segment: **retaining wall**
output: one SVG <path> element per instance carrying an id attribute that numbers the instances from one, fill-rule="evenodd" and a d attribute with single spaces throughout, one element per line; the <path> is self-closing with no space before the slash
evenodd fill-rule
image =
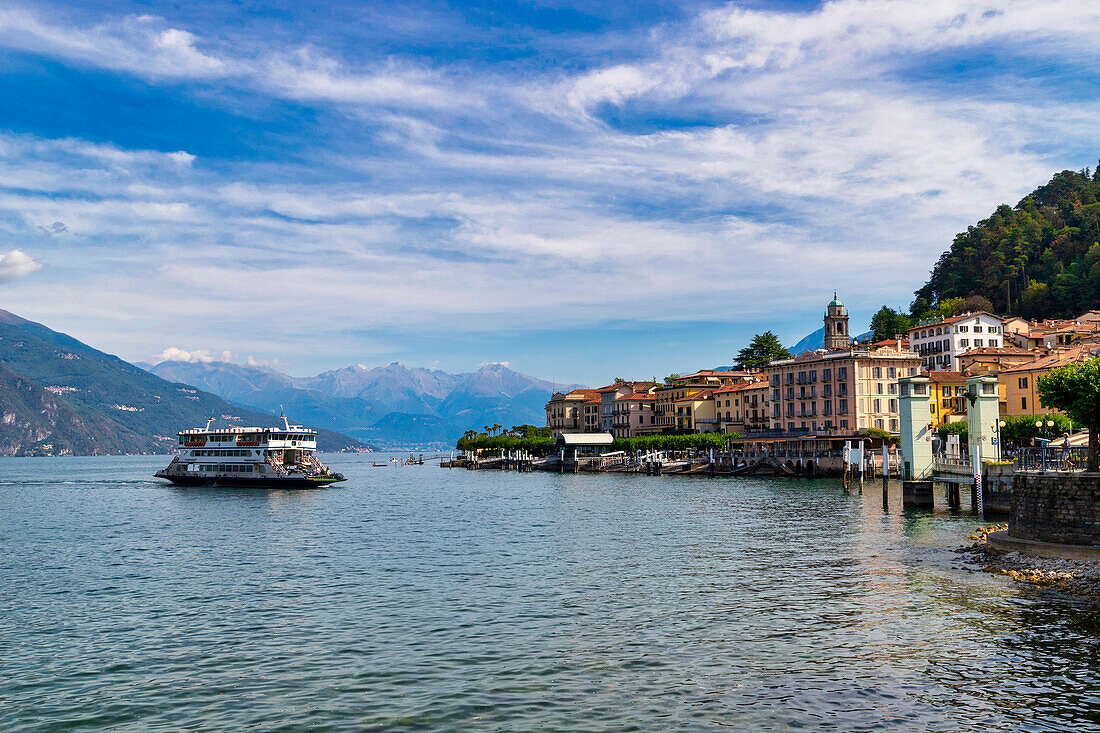
<path id="1" fill-rule="evenodd" d="M 1100 545 L 1100 474 L 1096 473 L 1018 472 L 1013 479 L 1009 535 L 1016 538 L 1045 542 L 1084 545 Z"/>

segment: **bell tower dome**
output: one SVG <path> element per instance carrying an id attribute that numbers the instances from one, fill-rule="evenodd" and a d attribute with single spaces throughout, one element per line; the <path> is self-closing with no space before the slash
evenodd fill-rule
<path id="1" fill-rule="evenodd" d="M 848 349 L 850 345 L 850 336 L 848 328 L 848 315 L 844 306 L 839 300 L 834 291 L 834 299 L 828 304 L 824 319 L 824 346 L 826 350 Z"/>

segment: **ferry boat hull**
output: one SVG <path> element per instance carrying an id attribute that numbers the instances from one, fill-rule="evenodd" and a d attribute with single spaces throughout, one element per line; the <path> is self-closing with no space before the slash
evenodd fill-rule
<path id="1" fill-rule="evenodd" d="M 339 474 L 323 477 L 288 476 L 226 477 L 209 477 L 190 475 L 170 474 L 165 471 L 159 471 L 154 475 L 180 486 L 209 487 L 225 487 L 268 489 L 315 489 L 346 481 L 346 478 Z"/>

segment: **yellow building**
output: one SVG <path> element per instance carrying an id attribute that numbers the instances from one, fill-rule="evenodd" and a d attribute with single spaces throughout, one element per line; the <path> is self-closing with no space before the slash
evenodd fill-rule
<path id="1" fill-rule="evenodd" d="M 726 386 L 754 382 L 760 379 L 760 375 L 743 371 L 727 370 L 702 370 L 690 374 L 668 378 L 665 383 L 654 390 L 657 423 L 655 433 L 667 430 L 680 430 L 676 412 L 676 402 L 702 390 L 713 390 Z"/>
<path id="2" fill-rule="evenodd" d="M 684 396 L 673 400 L 672 406 L 675 422 L 674 426 L 677 432 L 687 432 L 702 433 L 718 431 L 718 422 L 716 412 L 715 400 L 710 390 L 693 388 L 688 388 L 684 390 Z"/>
<path id="3" fill-rule="evenodd" d="M 768 429 L 770 418 L 768 406 L 770 387 L 766 380 L 762 379 L 756 382 L 725 386 L 713 391 L 716 413 L 720 432 L 728 434 L 733 433 L 744 434 L 749 431 Z"/>
<path id="4" fill-rule="evenodd" d="M 933 371 L 927 373 L 930 391 L 930 408 L 933 425 L 937 428 L 950 422 L 955 422 L 966 419 L 966 373 L 959 371 Z"/>

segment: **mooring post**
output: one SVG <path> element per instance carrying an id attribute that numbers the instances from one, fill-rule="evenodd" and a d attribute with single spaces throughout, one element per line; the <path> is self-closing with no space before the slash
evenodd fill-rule
<path id="1" fill-rule="evenodd" d="M 889 469 L 889 444 L 884 439 L 882 451 L 882 463 L 883 467 L 882 474 L 882 491 L 883 505 L 884 509 L 888 509 L 888 491 Z"/>

